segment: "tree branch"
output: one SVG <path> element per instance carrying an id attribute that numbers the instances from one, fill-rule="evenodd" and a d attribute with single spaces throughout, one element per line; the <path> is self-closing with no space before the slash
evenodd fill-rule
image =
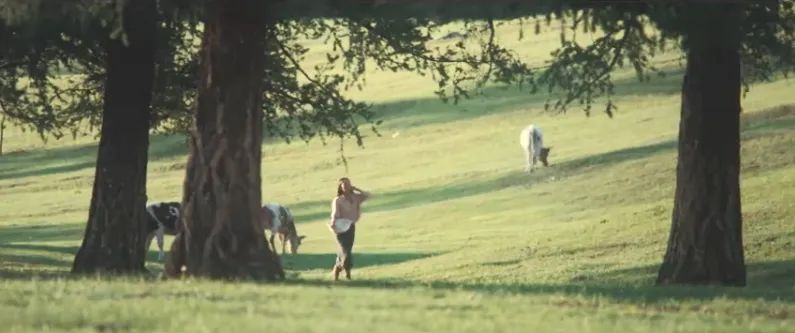
<path id="1" fill-rule="evenodd" d="M 287 48 L 278 37 L 274 36 L 274 40 L 285 57 L 296 69 L 299 73 L 313 85 L 326 93 L 333 98 L 338 101 L 344 100 L 344 97 L 340 95 L 339 91 L 333 90 L 322 84 L 309 75 L 302 67 L 298 60 L 293 57 Z M 340 158 L 344 165 L 347 173 L 348 171 L 348 166 L 347 159 L 344 153 L 344 134 L 340 132 L 338 136 L 340 140 L 340 146 L 338 151 L 340 155 Z M 353 133 L 357 140 L 357 144 L 362 145 L 363 143 L 361 136 L 355 129 Z M 294 101 L 307 103 L 311 105 L 311 101 L 303 101 L 287 94 L 288 98 Z M 354 126 L 356 123 L 352 116 L 349 114 L 349 119 Z"/>
<path id="2" fill-rule="evenodd" d="M 633 26 L 625 22 L 624 27 L 624 34 L 615 47 L 612 59 L 602 71 L 586 84 L 582 84 L 578 90 L 573 94 L 568 95 L 564 105 L 567 105 L 580 96 L 596 82 L 602 79 L 607 75 L 612 72 L 621 56 L 623 50 L 627 43 L 629 35 Z M 608 34 L 605 38 L 612 38 L 613 34 Z"/>
<path id="3" fill-rule="evenodd" d="M 488 61 L 487 59 L 488 67 L 486 73 L 480 83 L 482 85 L 486 83 L 491 76 L 493 70 L 496 51 L 494 42 L 496 31 L 495 27 L 494 22 L 491 16 L 487 20 L 487 27 L 490 33 L 489 38 L 487 45 L 487 49 Z"/>
<path id="4" fill-rule="evenodd" d="M 373 35 L 385 41 L 386 43 L 394 52 L 386 55 L 402 55 L 407 53 L 397 51 L 402 48 L 391 38 L 382 34 L 370 24 L 361 22 L 356 23 Z M 463 63 L 473 65 L 482 65 L 488 62 L 482 60 L 474 62 L 462 59 L 452 59 L 438 58 L 424 54 L 410 53 L 413 56 L 426 61 L 435 63 L 456 64 Z M 494 34 L 493 33 L 494 28 L 493 25 L 493 21 L 489 19 L 492 31 L 492 36 L 490 44 L 493 43 Z"/>
<path id="5" fill-rule="evenodd" d="M 283 54 L 293 65 L 300 74 L 306 79 L 316 86 L 322 89 L 326 92 L 337 98 L 342 98 L 338 91 L 329 90 L 329 89 L 310 76 L 302 67 L 298 61 L 294 58 L 286 47 L 278 38 L 277 36 L 272 37 L 279 47 Z"/>
<path id="6" fill-rule="evenodd" d="M 0 71 L 3 71 L 8 70 L 14 67 L 18 67 L 23 65 L 26 63 L 23 61 L 13 61 L 1 64 L 0 65 Z"/>

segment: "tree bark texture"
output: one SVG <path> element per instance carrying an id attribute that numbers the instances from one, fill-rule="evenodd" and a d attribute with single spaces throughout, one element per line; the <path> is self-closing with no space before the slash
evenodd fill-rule
<path id="1" fill-rule="evenodd" d="M 658 273 L 656 284 L 710 284 L 743 287 L 746 283 L 746 270 L 743 251 L 740 185 L 740 126 L 741 72 L 739 27 L 742 19 L 741 4 L 725 4 L 711 3 L 694 5 L 703 7 L 705 15 L 698 15 L 704 22 L 689 37 L 686 72 L 682 90 L 681 114 L 679 134 L 677 176 L 672 222 L 667 250 Z"/>
<path id="2" fill-rule="evenodd" d="M 155 71 L 155 43 L 157 18 L 156 0 L 129 0 L 123 10 L 124 28 L 129 43 L 126 47 L 121 39 L 108 39 L 105 43 L 107 71 L 104 95 L 103 118 L 95 174 L 95 178 L 88 220 L 82 244 L 75 257 L 72 268 L 72 273 L 99 273 L 122 274 L 143 272 L 145 259 L 145 228 L 143 216 L 147 199 L 146 188 L 151 102 Z"/>
<path id="3" fill-rule="evenodd" d="M 182 227 L 173 244 L 165 268 L 167 277 L 192 276 L 224 280 L 242 279 L 275 280 L 284 278 L 284 272 L 278 257 L 268 246 L 261 222 L 261 178 L 262 96 L 266 41 L 273 31 L 266 17 L 266 2 L 258 0 L 211 0 L 207 3 L 201 54 L 200 79 L 184 185 Z"/>

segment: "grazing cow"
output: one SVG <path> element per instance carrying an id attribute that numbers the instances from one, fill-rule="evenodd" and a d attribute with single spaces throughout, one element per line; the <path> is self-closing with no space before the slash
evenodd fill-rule
<path id="1" fill-rule="evenodd" d="M 274 237 L 277 233 L 282 246 L 282 254 L 284 254 L 287 241 L 290 243 L 290 250 L 292 254 L 296 254 L 301 243 L 306 236 L 298 236 L 293 215 L 289 209 L 277 203 L 269 203 L 262 206 L 262 211 L 263 227 L 271 232 L 269 239 L 272 248 L 275 254 L 276 252 Z"/>
<path id="2" fill-rule="evenodd" d="M 547 158 L 552 147 L 543 147 L 543 133 L 539 127 L 531 124 L 523 129 L 520 133 L 519 142 L 525 153 L 526 159 L 526 166 L 525 171 L 532 172 L 535 170 L 537 161 L 540 160 L 546 168 L 548 164 Z"/>
<path id="3" fill-rule="evenodd" d="M 146 225 L 148 229 L 145 246 L 147 252 L 149 248 L 152 240 L 156 236 L 159 249 L 158 261 L 161 260 L 164 254 L 164 234 L 176 235 L 179 227 L 180 215 L 180 202 L 161 202 L 146 206 Z"/>

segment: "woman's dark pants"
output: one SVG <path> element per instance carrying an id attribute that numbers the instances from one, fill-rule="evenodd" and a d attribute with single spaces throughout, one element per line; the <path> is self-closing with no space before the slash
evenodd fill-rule
<path id="1" fill-rule="evenodd" d="M 346 232 L 338 234 L 336 236 L 339 247 L 339 249 L 336 260 L 335 269 L 344 269 L 346 273 L 346 276 L 350 277 L 350 271 L 352 267 L 352 250 L 354 242 L 355 236 L 355 224 L 352 224 Z"/>

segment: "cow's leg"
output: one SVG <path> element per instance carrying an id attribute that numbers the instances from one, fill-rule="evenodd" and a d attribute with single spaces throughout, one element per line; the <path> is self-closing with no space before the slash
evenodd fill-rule
<path id="1" fill-rule="evenodd" d="M 158 261 L 161 261 L 164 255 L 164 238 L 165 230 L 164 226 L 160 225 L 158 229 L 157 229 L 155 233 L 156 233 L 157 244 L 159 249 Z"/>
<path id="2" fill-rule="evenodd" d="M 525 171 L 529 173 L 533 172 L 535 162 L 535 134 L 533 130 L 530 130 L 529 134 L 528 132 L 527 142 L 524 142 L 525 146 L 524 146 L 526 157 L 526 166 Z"/>
<path id="3" fill-rule="evenodd" d="M 541 152 L 544 146 L 543 145 L 543 137 L 539 137 L 537 140 L 538 161 L 540 158 Z"/>
<path id="4" fill-rule="evenodd" d="M 525 150 L 526 160 L 525 172 L 531 172 L 533 171 L 532 166 L 533 168 L 533 153 L 531 149 L 533 148 L 529 147 Z"/>
<path id="5" fill-rule="evenodd" d="M 285 254 L 286 250 L 286 238 L 285 234 L 281 233 L 279 233 L 279 238 L 282 248 L 282 254 Z"/>
<path id="6" fill-rule="evenodd" d="M 273 232 L 271 232 L 271 234 L 269 238 L 269 242 L 271 246 L 272 251 L 275 253 L 277 253 L 276 250 L 277 252 L 275 245 L 275 233 Z"/>
<path id="7" fill-rule="evenodd" d="M 149 247 L 150 249 L 151 242 L 155 235 L 155 231 L 151 232 L 146 236 L 145 248 L 145 253 L 148 253 Z"/>
<path id="8" fill-rule="evenodd" d="M 540 143 L 541 145 L 540 139 L 534 131 L 531 135 L 531 139 L 529 147 L 529 153 L 531 154 L 532 158 L 530 162 L 530 172 L 533 172 L 535 169 L 539 158 L 540 152 Z"/>
<path id="9" fill-rule="evenodd" d="M 532 169 L 535 169 L 538 163 L 543 145 L 543 138 L 539 135 L 541 134 L 538 134 L 534 137 L 532 149 L 533 147 L 533 154 Z"/>

